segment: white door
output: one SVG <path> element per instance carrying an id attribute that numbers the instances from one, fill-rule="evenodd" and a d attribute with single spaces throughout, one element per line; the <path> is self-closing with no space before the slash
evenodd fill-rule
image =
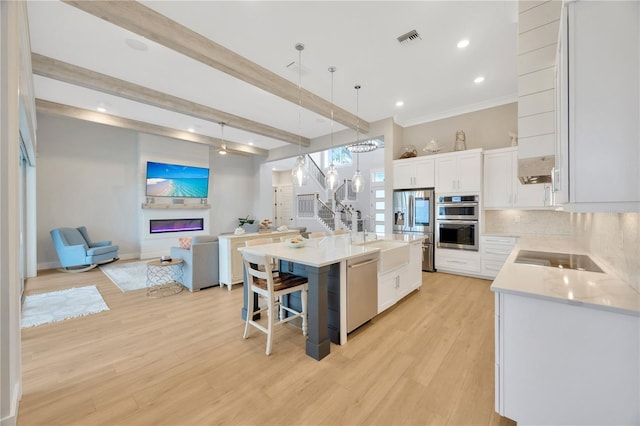
<path id="1" fill-rule="evenodd" d="M 385 177 L 383 169 L 371 170 L 371 183 L 370 208 L 374 221 L 374 229 L 376 233 L 385 233 L 385 194 L 384 181 Z"/>
<path id="2" fill-rule="evenodd" d="M 277 227 L 282 226 L 293 226 L 293 191 L 292 186 L 288 185 L 286 186 L 279 186 L 275 188 L 274 195 L 274 212 L 275 224 Z"/>

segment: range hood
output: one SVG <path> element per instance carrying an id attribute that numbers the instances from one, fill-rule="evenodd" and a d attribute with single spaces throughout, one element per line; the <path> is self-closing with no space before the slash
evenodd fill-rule
<path id="1" fill-rule="evenodd" d="M 553 154 L 548 156 L 544 156 L 525 158 L 518 158 L 518 178 L 522 184 L 536 184 L 551 183 L 551 177 L 552 171 L 555 166 L 555 157 Z"/>

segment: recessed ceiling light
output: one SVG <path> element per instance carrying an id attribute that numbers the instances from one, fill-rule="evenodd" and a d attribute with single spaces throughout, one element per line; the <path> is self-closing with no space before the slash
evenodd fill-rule
<path id="1" fill-rule="evenodd" d="M 394 104 L 398 107 L 402 107 L 404 104 L 404 102 L 403 101 L 399 101 Z"/>
<path id="2" fill-rule="evenodd" d="M 101 106 L 99 107 L 97 107 L 97 111 L 103 113 L 105 113 L 106 112 L 106 108 L 105 108 Z"/>
<path id="3" fill-rule="evenodd" d="M 457 43 L 457 47 L 461 49 L 467 47 L 469 44 L 470 43 L 468 39 L 462 39 Z"/>
<path id="4" fill-rule="evenodd" d="M 248 144 L 249 146 L 253 146 L 255 144 L 253 142 L 249 142 Z"/>
<path id="5" fill-rule="evenodd" d="M 193 128 L 188 128 L 187 130 L 192 133 L 196 132 L 195 131 L 195 129 Z"/>
<path id="6" fill-rule="evenodd" d="M 484 77 L 483 76 L 479 76 L 474 79 L 474 83 L 478 84 L 483 82 L 484 81 Z"/>
<path id="7" fill-rule="evenodd" d="M 124 40 L 126 44 L 133 49 L 139 51 L 144 51 L 148 50 L 148 46 L 143 42 L 139 40 L 135 39 L 128 38 Z"/>

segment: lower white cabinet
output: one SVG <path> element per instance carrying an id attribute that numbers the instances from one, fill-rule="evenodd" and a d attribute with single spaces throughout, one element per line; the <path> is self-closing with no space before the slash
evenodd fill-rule
<path id="1" fill-rule="evenodd" d="M 436 247 L 435 256 L 435 267 L 440 272 L 444 272 L 455 273 L 464 275 L 468 274 L 475 275 L 479 275 L 481 271 L 480 253 L 477 251 L 459 250 L 451 249 L 444 249 Z"/>
<path id="2" fill-rule="evenodd" d="M 378 314 L 392 306 L 408 294 L 422 285 L 422 248 L 420 243 L 410 244 L 410 256 L 409 263 L 406 265 L 387 272 L 378 274 Z"/>
<path id="3" fill-rule="evenodd" d="M 517 237 L 509 236 L 496 236 L 484 235 L 480 237 L 481 269 L 481 275 L 488 278 L 495 278 L 514 248 L 517 241 Z"/>
<path id="4" fill-rule="evenodd" d="M 637 315 L 590 307 L 568 301 L 558 301 L 496 291 L 495 298 L 495 411 L 521 424 L 554 424 L 573 425 L 596 424 L 625 425 L 640 424 L 640 321 Z"/>
<path id="5" fill-rule="evenodd" d="M 299 230 L 294 231 L 263 233 L 250 233 L 239 235 L 232 234 L 219 236 L 219 272 L 220 286 L 227 285 L 230 289 L 232 285 L 243 281 L 243 267 L 242 256 L 238 249 L 245 246 L 245 241 L 253 239 L 268 239 L 272 242 L 279 242 L 282 236 L 292 236 L 299 235 Z"/>

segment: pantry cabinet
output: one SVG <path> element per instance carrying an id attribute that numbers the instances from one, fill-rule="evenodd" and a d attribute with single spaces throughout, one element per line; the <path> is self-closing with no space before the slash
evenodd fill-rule
<path id="1" fill-rule="evenodd" d="M 481 191 L 482 169 L 482 149 L 473 149 L 475 150 L 462 151 L 451 153 L 437 155 L 435 158 L 435 189 L 437 193 L 473 192 L 478 193 Z"/>
<path id="2" fill-rule="evenodd" d="M 557 89 L 556 167 L 553 173 L 553 188 L 556 203 L 571 211 L 640 211 L 640 169 L 637 162 L 640 157 L 640 119 L 640 82 L 640 2 L 575 1 L 566 3 L 562 10 L 558 48 L 556 81 Z"/>
<path id="3" fill-rule="evenodd" d="M 518 178 L 518 147 L 502 148 L 484 152 L 484 180 L 483 205 L 484 209 L 508 209 L 513 208 L 530 209 L 552 208 L 550 184 L 533 184 L 523 185 Z"/>
<path id="4" fill-rule="evenodd" d="M 427 188 L 434 188 L 434 172 L 435 162 L 433 158 L 429 157 L 417 157 L 413 158 L 396 160 L 393 161 L 393 189 Z"/>

